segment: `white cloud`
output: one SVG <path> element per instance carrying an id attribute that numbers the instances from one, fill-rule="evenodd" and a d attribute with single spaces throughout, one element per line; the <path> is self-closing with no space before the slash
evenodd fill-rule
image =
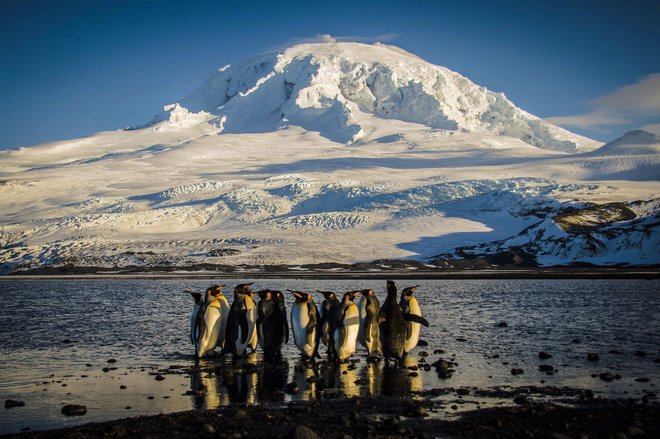
<path id="1" fill-rule="evenodd" d="M 660 116 L 660 73 L 654 73 L 642 78 L 636 83 L 619 88 L 611 93 L 584 103 L 593 109 L 589 112 L 579 115 L 552 117 L 544 119 L 554 124 L 586 128 L 601 126 L 619 125 L 633 122 L 633 118 Z"/>

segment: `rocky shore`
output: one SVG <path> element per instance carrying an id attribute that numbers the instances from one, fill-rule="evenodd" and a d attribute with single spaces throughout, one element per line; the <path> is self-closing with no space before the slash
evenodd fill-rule
<path id="1" fill-rule="evenodd" d="M 332 438 L 411 437 L 416 438 L 441 437 L 492 438 L 614 438 L 619 439 L 660 437 L 660 406 L 631 400 L 612 400 L 593 398 L 583 392 L 583 400 L 568 405 L 559 398 L 553 402 L 543 402 L 528 397 L 530 389 L 524 388 L 508 392 L 507 397 L 515 394 L 512 405 L 472 410 L 453 417 L 441 416 L 441 410 L 432 395 L 447 389 L 432 389 L 419 395 L 396 397 L 363 397 L 328 399 L 305 402 L 298 401 L 280 405 L 241 405 L 209 410 L 200 410 L 130 418 L 42 432 L 28 432 L 3 436 L 9 438 L 125 438 L 168 437 L 191 438 L 206 437 L 229 438 Z M 573 393 L 570 389 L 538 388 L 536 395 L 554 396 Z"/>

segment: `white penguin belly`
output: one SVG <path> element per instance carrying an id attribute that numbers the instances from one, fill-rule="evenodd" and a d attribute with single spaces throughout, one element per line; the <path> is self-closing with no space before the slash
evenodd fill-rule
<path id="1" fill-rule="evenodd" d="M 359 322 L 358 335 L 358 339 L 361 345 L 368 349 L 369 349 L 366 342 L 365 331 L 365 322 L 367 315 L 366 306 L 367 308 L 367 301 L 366 297 L 362 296 L 358 302 L 357 306 L 358 310 Z"/>
<path id="2" fill-rule="evenodd" d="M 223 295 L 217 299 L 220 303 L 221 317 L 220 324 L 219 337 L 217 347 L 224 348 L 226 336 L 226 330 L 230 308 L 230 306 L 227 300 Z"/>
<path id="3" fill-rule="evenodd" d="M 248 304 L 248 300 L 246 300 L 246 304 L 248 307 L 248 327 L 250 332 L 248 346 L 254 351 L 256 350 L 258 343 L 258 332 L 256 331 L 257 309 L 256 305 L 252 299 L 248 299 L 251 304 Z"/>
<path id="4" fill-rule="evenodd" d="M 342 346 L 339 330 L 335 331 L 335 346 L 340 360 L 344 360 L 350 357 L 356 350 L 357 339 L 360 325 L 359 324 L 359 319 L 357 307 L 356 305 L 352 305 L 346 310 L 343 325 L 347 335 Z"/>
<path id="5" fill-rule="evenodd" d="M 220 312 L 219 308 L 208 306 L 204 314 L 205 329 L 198 340 L 197 346 L 197 350 L 199 357 L 203 357 L 205 354 L 214 349 L 217 344 L 220 326 L 218 325 L 220 318 Z"/>
<path id="6" fill-rule="evenodd" d="M 410 334 L 407 334 L 404 344 L 404 351 L 407 353 L 417 346 L 419 339 L 421 328 L 421 324 L 414 322 L 410 322 L 411 326 Z M 411 314 L 416 315 L 421 317 L 421 309 L 416 299 L 414 297 L 410 299 L 408 313 Z"/>
<path id="7" fill-rule="evenodd" d="M 311 357 L 314 353 L 313 346 L 309 346 L 307 342 L 307 327 L 309 323 L 309 315 L 306 303 L 299 305 L 293 305 L 291 313 L 292 325 L 292 329 L 294 336 L 294 342 L 300 351 Z"/>

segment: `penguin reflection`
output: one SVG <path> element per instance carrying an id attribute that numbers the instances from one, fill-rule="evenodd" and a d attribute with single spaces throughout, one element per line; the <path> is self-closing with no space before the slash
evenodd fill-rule
<path id="1" fill-rule="evenodd" d="M 194 409 L 211 409 L 227 405 L 229 400 L 226 390 L 222 383 L 222 375 L 215 374 L 208 371 L 204 371 L 200 368 L 195 368 L 190 377 L 191 383 L 191 393 Z"/>
<path id="2" fill-rule="evenodd" d="M 417 370 L 412 370 L 408 368 L 418 366 L 417 359 L 412 356 L 404 356 L 402 367 L 396 368 L 384 366 L 382 372 L 382 381 L 381 390 L 383 395 L 392 396 L 423 390 L 423 378 L 421 373 Z"/>
<path id="3" fill-rule="evenodd" d="M 257 354 L 250 353 L 235 361 L 232 368 L 226 371 L 224 378 L 227 389 L 228 389 L 229 399 L 232 403 L 242 403 L 253 404 L 255 403 L 258 380 Z"/>
<path id="4" fill-rule="evenodd" d="M 355 397 L 360 395 L 360 387 L 356 384 L 357 376 L 355 364 L 349 363 L 339 363 L 336 368 L 336 374 L 339 385 L 339 390 L 345 397 Z"/>
<path id="5" fill-rule="evenodd" d="M 314 364 L 311 363 L 304 358 L 300 358 L 294 368 L 294 381 L 297 385 L 299 389 L 298 394 L 292 398 L 306 401 L 316 399 L 319 389 L 317 383 L 319 374 Z"/>
<path id="6" fill-rule="evenodd" d="M 284 401 L 284 389 L 288 381 L 289 367 L 288 361 L 283 357 L 279 359 L 264 360 L 259 368 L 258 376 L 257 397 L 260 402 L 280 402 Z"/>

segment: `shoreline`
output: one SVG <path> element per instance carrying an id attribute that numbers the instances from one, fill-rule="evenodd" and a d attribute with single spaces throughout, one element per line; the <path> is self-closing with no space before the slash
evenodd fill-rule
<path id="1" fill-rule="evenodd" d="M 560 397 L 572 390 L 551 387 L 541 391 L 540 395 L 554 395 L 557 400 L 549 402 L 527 396 L 529 389 L 521 388 L 509 395 L 515 395 L 509 405 L 500 407 L 478 408 L 455 415 L 437 415 L 444 408 L 429 396 L 447 389 L 433 389 L 422 395 L 410 395 L 370 397 L 345 397 L 306 401 L 298 401 L 277 405 L 253 405 L 239 404 L 208 410 L 193 410 L 148 416 L 141 416 L 89 423 L 67 428 L 0 435 L 5 438 L 55 438 L 124 437 L 129 438 L 154 437 L 173 437 L 188 438 L 201 437 L 242 438 L 281 437 L 312 438 L 383 437 L 455 437 L 478 438 L 559 438 L 582 437 L 594 438 L 629 437 L 659 437 L 660 425 L 656 422 L 660 414 L 660 405 L 654 402 L 640 402 L 629 399 L 600 399 L 582 391 L 581 399 L 568 402 Z M 464 394 L 453 401 L 450 411 L 468 397 Z"/>
<path id="2" fill-rule="evenodd" d="M 655 267 L 643 268 L 597 268 L 551 267 L 553 268 L 480 269 L 446 270 L 394 269 L 390 270 L 382 269 L 360 270 L 334 269 L 290 269 L 286 270 L 256 269 L 234 269 L 230 271 L 214 270 L 162 270 L 158 269 L 141 271 L 131 270 L 72 269 L 64 270 L 37 270 L 24 274 L 12 274 L 0 276 L 0 281 L 13 280 L 99 279 L 125 279 L 202 278 L 259 279 L 273 278 L 278 279 L 375 279 L 379 280 L 392 279 L 431 279 L 435 280 L 502 279 L 660 279 L 660 269 Z"/>

